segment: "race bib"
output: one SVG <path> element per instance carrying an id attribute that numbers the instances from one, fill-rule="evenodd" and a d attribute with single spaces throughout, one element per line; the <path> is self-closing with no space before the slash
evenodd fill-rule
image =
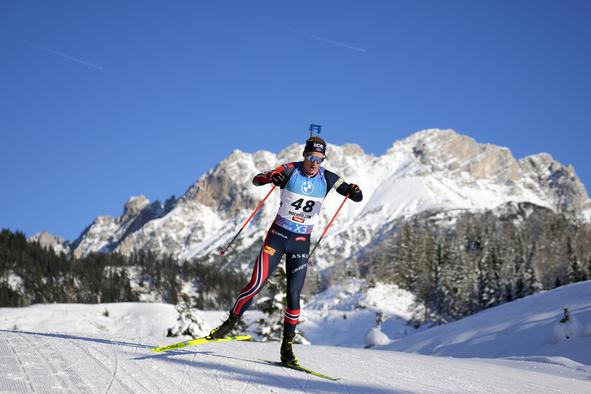
<path id="1" fill-rule="evenodd" d="M 280 207 L 275 222 L 284 228 L 295 233 L 306 234 L 310 234 L 316 221 L 324 199 L 326 195 L 326 181 L 322 170 L 314 178 L 309 178 L 302 173 L 298 168 L 292 175 L 286 187 L 282 190 Z"/>

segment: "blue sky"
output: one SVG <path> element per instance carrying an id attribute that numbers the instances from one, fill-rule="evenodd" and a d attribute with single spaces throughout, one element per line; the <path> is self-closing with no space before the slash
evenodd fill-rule
<path id="1" fill-rule="evenodd" d="M 591 105 L 591 1 L 248 1 L 234 2 L 94 1 L 0 1 L 0 225 L 31 235 L 43 229 L 72 240 L 98 215 L 120 215 L 129 196 L 143 194 L 152 200 L 181 195 L 201 175 L 236 148 L 250 152 L 265 149 L 276 152 L 293 142 L 304 142 L 309 123 L 323 124 L 323 135 L 331 144 L 356 143 L 369 153 L 382 154 L 397 140 L 424 128 L 452 128 L 477 140 L 509 147 L 517 158 L 546 151 L 563 163 L 572 163 L 584 183 L 591 186 L 591 164 L 589 156 Z"/>

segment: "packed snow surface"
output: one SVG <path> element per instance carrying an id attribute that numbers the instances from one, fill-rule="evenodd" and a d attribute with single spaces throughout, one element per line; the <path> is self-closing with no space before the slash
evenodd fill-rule
<path id="1" fill-rule="evenodd" d="M 310 304 L 302 327 L 312 345 L 294 345 L 301 364 L 341 380 L 333 382 L 299 372 L 263 363 L 260 359 L 279 360 L 279 343 L 236 342 L 201 345 L 163 354 L 152 353 L 151 347 L 169 344 L 186 338 L 165 338 L 165 331 L 177 324 L 178 313 L 173 305 L 128 303 L 88 305 L 68 304 L 38 305 L 22 308 L 0 308 L 0 391 L 19 392 L 197 392 L 202 393 L 319 392 L 373 393 L 422 392 L 509 393 L 587 393 L 591 392 L 591 281 L 567 286 L 512 302 L 444 326 L 402 333 L 400 316 L 384 321 L 379 334 L 375 329 L 375 307 L 393 303 L 379 299 L 378 294 L 399 294 L 401 303 L 409 298 L 397 289 L 379 285 L 366 296 L 359 295 L 364 283 L 350 282 L 332 290 L 339 300 L 326 310 L 321 297 Z M 197 312 L 205 332 L 225 318 L 226 311 Z M 395 339 L 390 345 L 362 350 L 368 334 L 377 342 Z M 562 329 L 559 322 L 566 305 L 575 324 L 567 330 Z M 249 322 L 261 317 L 260 312 L 248 312 Z M 389 311 L 392 316 L 404 315 L 408 308 Z M 556 334 L 569 333 L 569 338 L 555 338 Z"/>
<path id="2" fill-rule="evenodd" d="M 436 392 L 494 393 L 525 392 L 533 393 L 552 392 L 588 393 L 591 388 L 590 372 L 560 365 L 532 362 L 526 366 L 520 361 L 441 358 L 396 352 L 332 347 L 296 345 L 295 351 L 304 365 L 341 379 L 335 382 L 315 377 L 304 373 L 266 364 L 258 359 L 278 360 L 278 344 L 237 342 L 200 345 L 186 350 L 158 354 L 150 351 L 150 347 L 173 341 L 153 338 L 128 338 L 124 334 L 99 336 L 0 330 L 0 390 L 15 392 L 119 392 L 238 393 L 331 392 L 360 393 Z"/>

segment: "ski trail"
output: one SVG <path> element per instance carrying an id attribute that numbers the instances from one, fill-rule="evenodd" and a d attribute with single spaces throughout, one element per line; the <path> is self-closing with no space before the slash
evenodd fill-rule
<path id="1" fill-rule="evenodd" d="M 222 377 L 220 376 L 221 368 L 217 368 L 219 369 L 216 369 L 214 376 L 218 386 L 218 389 L 220 389 L 220 392 L 225 392 L 224 387 L 224 381 Z M 227 361 L 225 360 L 221 362 L 220 366 L 223 366 Z"/>
<path id="2" fill-rule="evenodd" d="M 301 372 L 297 372 L 289 369 L 290 368 L 283 368 L 286 370 L 286 374 L 291 378 L 293 378 L 297 376 L 300 376 Z M 307 392 L 300 382 L 298 380 L 294 380 L 297 385 L 301 390 L 302 392 L 307 393 Z M 306 380 L 304 381 L 308 381 L 308 374 L 304 374 L 303 378 L 305 377 Z"/>
<path id="3" fill-rule="evenodd" d="M 4 339 L 4 346 L 0 346 L 0 355 L 12 355 L 12 357 L 1 357 L 4 358 L 9 358 L 8 362 L 2 359 L 2 369 L 4 373 L 0 377 L 0 387 L 5 387 L 16 392 L 34 392 L 32 383 L 18 354 L 10 342 L 8 338 Z M 16 365 L 19 366 L 22 376 L 26 379 L 26 384 L 24 384 L 19 380 L 17 376 L 12 377 L 14 373 L 10 368 Z M 14 360 L 12 363 L 10 359 Z M 25 389 L 22 391 L 18 389 Z"/>
<path id="4" fill-rule="evenodd" d="M 106 372 L 102 374 L 110 377 L 105 389 L 105 392 L 111 388 L 114 383 L 118 383 L 122 390 L 129 392 L 134 392 L 134 390 L 122 381 L 118 380 L 115 375 L 116 369 L 109 368 L 109 358 L 100 352 L 96 351 L 93 346 L 89 345 L 84 346 L 78 343 L 74 339 L 68 338 L 68 342 L 73 346 L 80 352 L 82 353 L 104 372 Z M 117 364 L 117 361 L 114 362 Z"/>
<path id="5" fill-rule="evenodd" d="M 116 349 L 113 349 L 113 352 L 115 360 L 115 364 L 114 368 L 113 373 L 110 380 L 108 385 L 105 391 L 105 394 L 107 394 L 111 388 L 112 385 L 116 375 L 118 366 L 118 359 L 116 351 Z"/>
<path id="6" fill-rule="evenodd" d="M 250 385 L 251 381 L 252 381 L 253 377 L 256 373 L 257 364 L 256 363 L 252 363 L 253 365 L 252 364 L 251 374 L 249 374 L 247 380 L 244 385 L 241 391 L 239 392 L 242 394 L 246 393 L 246 391 Z"/>
<path id="7" fill-rule="evenodd" d="M 174 378 L 166 375 L 162 376 L 161 371 L 149 371 L 149 373 L 143 368 L 138 368 L 135 363 L 130 363 L 129 365 L 122 360 L 118 360 L 116 350 L 120 348 L 120 346 L 116 345 L 114 352 L 116 359 L 115 361 L 117 366 L 114 372 L 114 381 L 120 384 L 124 383 L 132 387 L 132 392 L 136 392 L 139 390 L 134 387 L 140 387 L 142 392 L 153 392 L 164 393 L 163 389 L 161 386 L 163 380 L 172 383 L 172 386 L 176 386 L 176 391 L 182 391 L 182 389 Z M 100 353 L 105 357 L 108 357 L 106 353 L 97 348 L 93 349 Z M 134 351 L 130 353 L 132 355 L 136 353 L 138 345 L 134 347 Z M 171 386 L 166 384 L 166 388 L 170 390 Z M 115 377 L 115 372 L 118 374 L 119 378 Z M 142 375 L 139 379 L 135 375 Z"/>
<path id="8" fill-rule="evenodd" d="M 46 365 L 45 374 L 35 375 L 35 381 L 37 376 L 39 376 L 41 382 L 45 378 L 54 380 L 52 387 L 53 389 L 62 390 L 73 385 L 68 382 L 73 383 L 76 388 L 82 389 L 83 385 L 83 380 L 73 371 L 68 374 L 64 372 L 71 363 L 61 355 L 62 351 L 55 343 L 50 343 L 45 346 L 38 348 L 37 351 L 38 355 L 41 356 L 42 362 Z M 16 334 L 16 341 L 27 343 L 27 340 L 19 334 Z M 51 375 L 47 375 L 47 371 L 51 371 Z"/>
<path id="9" fill-rule="evenodd" d="M 160 388 L 159 384 L 154 381 L 152 374 L 146 373 L 144 369 L 139 365 L 134 357 L 132 357 L 129 359 L 137 370 L 153 385 L 160 394 L 165 392 Z M 186 380 L 179 384 L 177 379 L 173 379 L 175 378 L 164 374 L 164 378 L 172 382 L 177 388 L 177 390 L 188 392 L 187 388 L 185 384 Z M 138 349 L 144 348 L 144 342 L 142 339 L 141 334 L 136 341 L 136 346 L 130 356 L 136 356 Z M 158 376 L 157 382 L 160 382 L 162 380 L 161 376 Z M 158 374 L 162 375 L 160 371 L 158 371 Z M 129 375 L 133 377 L 133 373 Z"/>
<path id="10" fill-rule="evenodd" d="M 184 379 L 182 384 L 184 387 L 189 380 L 189 364 L 188 364 L 184 366 Z M 193 353 L 193 355 L 191 358 L 191 364 L 193 364 L 197 353 Z"/>

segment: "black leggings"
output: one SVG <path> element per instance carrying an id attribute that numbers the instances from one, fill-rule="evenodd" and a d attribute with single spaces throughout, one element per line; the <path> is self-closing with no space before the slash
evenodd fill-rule
<path id="1" fill-rule="evenodd" d="M 274 223 L 269 230 L 263 245 L 255 263 L 251 280 L 243 289 L 238 297 L 231 311 L 234 315 L 242 315 L 249 307 L 254 296 L 260 292 L 269 276 L 275 271 L 283 255 L 286 254 L 287 298 L 287 307 L 284 314 L 284 334 L 293 335 L 300 316 L 300 294 L 304 284 L 307 270 L 308 256 L 310 245 L 310 234 L 297 234 L 286 230 Z"/>

